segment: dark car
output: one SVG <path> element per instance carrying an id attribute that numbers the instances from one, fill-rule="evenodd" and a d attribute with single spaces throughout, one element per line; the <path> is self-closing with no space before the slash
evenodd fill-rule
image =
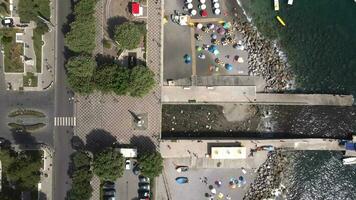
<path id="1" fill-rule="evenodd" d="M 3 26 L 7 26 L 12 27 L 14 22 L 13 23 L 13 19 L 11 18 L 5 18 L 1 20 L 1 22 Z"/>
<path id="2" fill-rule="evenodd" d="M 135 175 L 139 175 L 140 173 L 140 169 L 138 165 L 135 165 L 132 170 Z"/>
<path id="3" fill-rule="evenodd" d="M 115 187 L 115 183 L 108 181 L 104 183 L 102 187 L 103 191 L 103 200 L 115 200 L 116 192 Z"/>
<path id="4" fill-rule="evenodd" d="M 149 191 L 150 189 L 150 184 L 148 183 L 139 183 L 139 190 L 145 191 Z"/>
<path id="5" fill-rule="evenodd" d="M 143 176 L 139 176 L 139 183 L 149 183 L 150 181 L 151 180 L 147 177 Z"/>

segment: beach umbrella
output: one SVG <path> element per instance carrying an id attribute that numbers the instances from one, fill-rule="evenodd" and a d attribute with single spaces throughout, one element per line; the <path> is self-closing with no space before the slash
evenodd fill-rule
<path id="1" fill-rule="evenodd" d="M 202 18 L 203 17 L 207 17 L 208 16 L 208 12 L 206 10 L 202 10 L 201 13 Z"/>
<path id="2" fill-rule="evenodd" d="M 214 55 L 218 55 L 220 53 L 219 50 L 218 51 L 217 49 L 213 51 L 213 53 Z"/>
<path id="3" fill-rule="evenodd" d="M 214 52 L 212 51 L 217 50 L 217 46 L 216 45 L 212 45 L 207 49 L 211 52 Z"/>
<path id="4" fill-rule="evenodd" d="M 220 192 L 218 195 L 219 200 L 220 199 L 223 199 L 224 195 L 224 194 Z"/>
<path id="5" fill-rule="evenodd" d="M 220 8 L 220 4 L 217 2 L 213 4 L 213 7 L 217 9 Z"/>
<path id="6" fill-rule="evenodd" d="M 197 13 L 198 12 L 194 9 L 193 8 L 190 12 L 191 16 L 195 16 Z"/>
<path id="7" fill-rule="evenodd" d="M 239 181 L 244 181 L 244 177 L 243 176 L 239 176 L 238 180 L 239 178 Z"/>
<path id="8" fill-rule="evenodd" d="M 220 15 L 221 12 L 220 9 L 216 8 L 218 9 L 214 9 L 214 14 L 216 15 Z"/>
<path id="9" fill-rule="evenodd" d="M 244 61 L 242 57 L 239 57 L 237 61 L 239 63 L 244 63 Z"/>
<path id="10" fill-rule="evenodd" d="M 217 32 L 221 35 L 224 35 L 226 31 L 225 30 L 224 28 L 218 28 Z"/>
<path id="11" fill-rule="evenodd" d="M 210 190 L 212 194 L 216 194 L 217 193 L 215 188 L 213 188 Z"/>
<path id="12" fill-rule="evenodd" d="M 193 4 L 192 3 L 188 3 L 187 6 L 188 9 L 192 9 L 193 8 Z"/>
<path id="13" fill-rule="evenodd" d="M 192 0 L 186 0 L 186 3 L 192 3 Z"/>
<path id="14" fill-rule="evenodd" d="M 198 29 L 202 29 L 203 25 L 204 24 L 198 23 L 197 26 Z"/>
<path id="15" fill-rule="evenodd" d="M 197 45 L 196 50 L 199 51 L 197 52 L 202 51 L 202 47 L 198 46 Z"/>
<path id="16" fill-rule="evenodd" d="M 200 0 L 201 5 L 202 4 L 205 4 L 206 0 Z"/>
<path id="17" fill-rule="evenodd" d="M 187 64 L 191 63 L 191 57 L 187 54 L 185 54 L 183 58 L 184 58 L 184 62 Z"/>
<path id="18" fill-rule="evenodd" d="M 205 59 L 207 57 L 202 53 L 201 53 L 197 56 L 201 59 Z"/>
<path id="19" fill-rule="evenodd" d="M 231 71 L 233 68 L 234 67 L 230 64 L 225 64 L 225 68 L 227 71 Z"/>
<path id="20" fill-rule="evenodd" d="M 231 28 L 231 23 L 229 22 L 224 22 L 223 26 L 226 30 L 227 29 Z"/>
<path id="21" fill-rule="evenodd" d="M 219 0 L 213 0 L 213 3 L 219 2 Z"/>
<path id="22" fill-rule="evenodd" d="M 211 38 L 215 40 L 216 38 L 217 40 L 217 35 L 216 34 L 212 34 L 211 37 Z"/>
<path id="23" fill-rule="evenodd" d="M 207 25 L 209 29 L 214 29 L 215 27 L 215 25 L 211 23 Z"/>
<path id="24" fill-rule="evenodd" d="M 200 7 L 201 10 L 205 10 L 206 8 L 206 4 L 201 4 Z"/>

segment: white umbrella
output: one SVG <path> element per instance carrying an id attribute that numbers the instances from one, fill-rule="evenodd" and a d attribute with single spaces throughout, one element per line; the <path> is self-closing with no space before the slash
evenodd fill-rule
<path id="1" fill-rule="evenodd" d="M 197 25 L 198 30 L 199 28 L 200 30 L 203 26 L 203 24 L 199 23 Z"/>
<path id="2" fill-rule="evenodd" d="M 207 0 L 200 0 L 200 3 L 204 4 L 206 1 Z"/>
<path id="3" fill-rule="evenodd" d="M 213 3 L 215 3 L 219 1 L 220 0 L 213 0 Z"/>
<path id="4" fill-rule="evenodd" d="M 214 8 L 219 8 L 220 6 L 220 4 L 218 3 L 214 3 L 213 7 L 214 5 Z"/>
<path id="5" fill-rule="evenodd" d="M 220 9 L 215 9 L 214 11 L 215 15 L 219 15 L 221 13 Z"/>
<path id="6" fill-rule="evenodd" d="M 201 10 L 205 10 L 206 8 L 206 4 L 201 4 L 200 7 Z"/>
<path id="7" fill-rule="evenodd" d="M 244 61 L 242 57 L 239 57 L 237 61 L 239 63 L 244 63 Z"/>
<path id="8" fill-rule="evenodd" d="M 186 3 L 192 3 L 192 0 L 186 0 Z"/>
<path id="9" fill-rule="evenodd" d="M 191 12 L 190 12 L 192 16 L 195 16 L 197 13 L 198 12 L 194 9 L 192 9 Z"/>
<path id="10" fill-rule="evenodd" d="M 211 191 L 212 194 L 216 194 L 216 189 L 214 188 L 212 188 Z"/>
<path id="11" fill-rule="evenodd" d="M 187 6 L 188 9 L 192 9 L 193 8 L 193 4 L 192 3 L 188 3 Z"/>

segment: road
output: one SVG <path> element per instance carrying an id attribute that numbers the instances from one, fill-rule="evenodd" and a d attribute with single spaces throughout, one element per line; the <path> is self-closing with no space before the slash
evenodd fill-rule
<path id="1" fill-rule="evenodd" d="M 55 101 L 54 116 L 61 117 L 73 116 L 74 112 L 74 108 L 73 103 L 69 101 L 69 98 L 72 97 L 72 92 L 68 89 L 65 81 L 66 77 L 64 66 L 65 59 L 64 52 L 64 36 L 62 30 L 63 25 L 67 22 L 67 16 L 71 11 L 71 4 L 70 0 L 56 0 L 56 17 L 57 21 L 56 26 L 56 55 L 55 64 L 56 68 L 55 87 Z M 64 200 L 66 196 L 67 191 L 70 189 L 69 178 L 67 174 L 70 159 L 70 155 L 72 152 L 71 144 L 70 141 L 72 136 L 73 130 L 71 127 L 54 127 L 54 147 L 55 151 L 54 166 L 54 200 Z"/>

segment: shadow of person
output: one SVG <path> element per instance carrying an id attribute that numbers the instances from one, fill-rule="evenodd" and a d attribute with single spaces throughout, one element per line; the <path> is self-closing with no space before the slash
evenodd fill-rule
<path id="1" fill-rule="evenodd" d="M 101 151 L 106 148 L 112 146 L 117 142 L 116 138 L 108 132 L 102 129 L 93 129 L 86 137 L 86 149 L 93 153 L 94 154 Z"/>

